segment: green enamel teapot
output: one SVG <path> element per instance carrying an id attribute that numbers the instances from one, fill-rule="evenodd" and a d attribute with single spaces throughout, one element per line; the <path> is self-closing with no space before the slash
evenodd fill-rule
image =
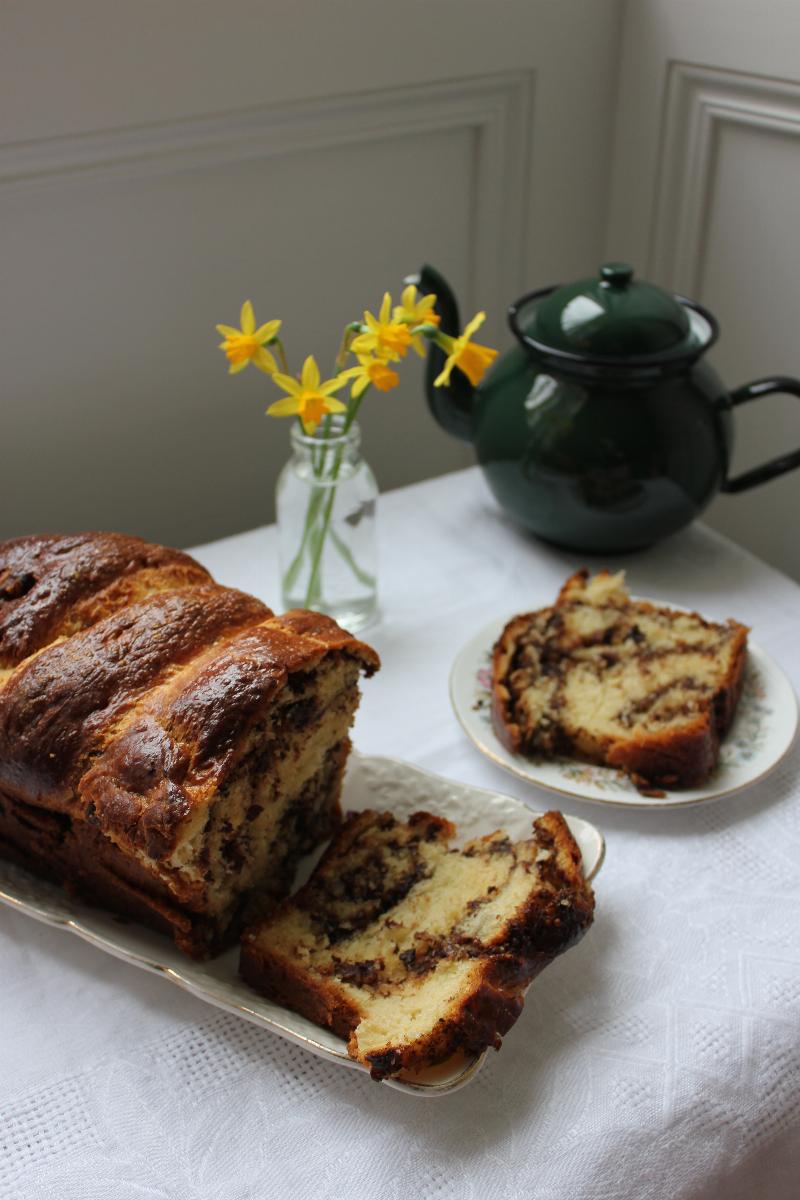
<path id="1" fill-rule="evenodd" d="M 510 306 L 507 320 L 517 343 L 497 360 L 476 388 L 456 369 L 447 388 L 432 386 L 444 363 L 444 352 L 432 343 L 426 371 L 426 389 L 431 412 L 445 430 L 474 444 L 489 486 L 503 509 L 534 533 L 558 545 L 583 552 L 608 553 L 640 549 L 688 525 L 719 492 L 741 492 L 800 466 L 800 449 L 732 478 L 728 476 L 733 440 L 732 408 L 772 393 L 800 394 L 800 381 L 784 376 L 762 379 L 729 391 L 704 357 L 720 333 L 715 317 L 699 304 L 635 278 L 631 266 L 618 262 L 603 264 L 597 277 L 531 292 Z M 458 305 L 447 282 L 429 265 L 412 279 L 423 291 L 436 293 L 442 332 L 459 335 Z"/>

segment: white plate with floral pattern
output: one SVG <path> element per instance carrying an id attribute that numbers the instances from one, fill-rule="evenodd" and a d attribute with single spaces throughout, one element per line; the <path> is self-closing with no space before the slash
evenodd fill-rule
<path id="1" fill-rule="evenodd" d="M 348 1057 L 344 1041 L 293 1012 L 258 995 L 237 975 L 238 950 L 234 948 L 207 962 L 195 962 L 179 952 L 167 938 L 71 898 L 58 887 L 0 859 L 0 901 L 37 920 L 76 935 L 100 949 L 132 965 L 157 974 L 208 1003 L 254 1023 L 332 1063 L 362 1071 L 366 1069 Z M 351 754 L 341 800 L 343 811 L 360 811 L 368 808 L 392 812 L 403 820 L 422 808 L 454 820 L 464 841 L 502 828 L 517 840 L 530 836 L 532 821 L 538 815 L 517 799 L 438 776 L 399 760 Z M 437 1067 L 385 1080 L 384 1085 L 416 1096 L 439 1097 L 458 1089 L 475 1077 L 487 1054 L 476 1056 L 461 1055 Z M 581 818 L 565 817 L 581 851 L 586 878 L 592 879 L 602 864 L 605 849 L 603 837 L 595 827 Z M 298 885 L 309 873 L 320 853 L 306 859 L 298 873 Z M 264 1055 L 269 1055 L 269 1043 L 265 1038 Z"/>
<path id="2" fill-rule="evenodd" d="M 571 759 L 531 759 L 511 752 L 500 742 L 493 729 L 491 717 L 491 658 L 493 646 L 509 618 L 493 620 L 466 644 L 456 658 L 450 677 L 450 699 L 461 726 L 480 751 L 509 772 L 549 791 L 603 804 L 654 808 L 677 807 L 718 799 L 751 786 L 772 772 L 792 747 L 798 727 L 798 704 L 792 685 L 772 658 L 749 639 L 742 694 L 733 723 L 722 744 L 719 764 L 704 787 L 668 791 L 662 796 L 644 796 L 624 772 Z"/>

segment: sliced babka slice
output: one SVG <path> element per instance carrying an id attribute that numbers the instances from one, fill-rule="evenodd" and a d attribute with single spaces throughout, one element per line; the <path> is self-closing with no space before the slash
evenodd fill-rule
<path id="1" fill-rule="evenodd" d="M 273 916 L 244 932 L 241 965 L 243 977 L 260 992 L 348 1039 L 348 1054 L 369 1068 L 374 1079 L 444 1061 L 459 1049 L 476 1054 L 491 1044 L 494 1048 L 522 1011 L 524 989 L 551 960 L 579 940 L 592 921 L 594 898 L 582 875 L 580 852 L 562 816 L 552 811 L 534 822 L 532 838 L 514 844 L 500 831 L 455 848 L 451 843 L 456 831 L 448 821 L 422 811 L 404 823 L 387 813 L 366 812 L 351 816 L 305 886 Z"/>
<path id="2" fill-rule="evenodd" d="M 497 734 L 511 751 L 533 756 L 571 756 L 624 769 L 642 786 L 680 787 L 702 784 L 718 762 L 720 740 L 730 725 L 740 695 L 748 629 L 737 622 L 711 623 L 698 615 L 630 599 L 622 574 L 600 573 L 591 579 L 584 569 L 566 582 L 554 606 L 514 618 L 505 628 L 493 650 L 493 721 Z"/>

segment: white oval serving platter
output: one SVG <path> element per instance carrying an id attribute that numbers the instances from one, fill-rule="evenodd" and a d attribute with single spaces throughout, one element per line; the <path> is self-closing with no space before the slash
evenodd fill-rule
<path id="1" fill-rule="evenodd" d="M 494 644 L 510 618 L 499 618 L 484 627 L 462 648 L 455 660 L 450 677 L 450 700 L 461 726 L 480 751 L 508 772 L 548 791 L 601 804 L 645 808 L 680 807 L 719 799 L 754 785 L 774 770 L 791 748 L 798 729 L 798 702 L 791 684 L 775 661 L 749 639 L 743 689 L 734 721 L 723 742 L 719 765 L 704 787 L 667 791 L 663 797 L 642 795 L 624 772 L 571 759 L 530 759 L 509 751 L 496 736 L 491 722 L 491 657 Z"/>
<path id="2" fill-rule="evenodd" d="M 204 1001 L 250 1021 L 333 1063 L 361 1071 L 366 1070 L 347 1056 L 345 1042 L 298 1015 L 256 994 L 237 976 L 238 951 L 237 947 L 208 962 L 196 962 L 182 955 L 166 938 L 132 923 L 123 923 L 100 909 L 72 900 L 58 887 L 0 859 L 0 901 L 37 920 L 73 934 L 123 961 L 159 975 Z M 387 810 L 404 819 L 422 808 L 455 821 L 464 840 L 502 828 L 517 840 L 529 836 L 535 814 L 517 799 L 437 776 L 400 760 L 351 754 L 342 795 L 343 811 Z M 449 1094 L 475 1077 L 487 1055 L 460 1057 L 431 1070 L 386 1080 L 384 1085 L 416 1096 L 433 1097 Z M 580 848 L 586 875 L 590 880 L 600 868 L 604 854 L 603 836 L 588 821 L 567 817 L 568 824 Z M 298 885 L 309 875 L 318 854 L 306 860 L 298 874 Z"/>

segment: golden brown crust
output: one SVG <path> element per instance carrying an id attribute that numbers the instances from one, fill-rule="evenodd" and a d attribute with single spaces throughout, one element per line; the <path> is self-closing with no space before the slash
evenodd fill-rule
<path id="1" fill-rule="evenodd" d="M 501 1039 L 522 1012 L 525 988 L 552 960 L 579 940 L 592 922 L 594 907 L 593 891 L 582 876 L 580 851 L 561 813 L 550 811 L 533 823 L 538 844 L 551 852 L 547 890 L 532 893 L 497 943 L 484 947 L 476 963 L 476 978 L 466 995 L 449 1011 L 444 1011 L 429 1036 L 389 1043 L 365 1055 L 359 1049 L 357 1032 L 363 1014 L 333 974 L 323 978 L 304 968 L 284 947 L 271 945 L 260 922 L 243 933 L 240 969 L 245 980 L 263 994 L 347 1039 L 349 1054 L 363 1062 L 377 1081 L 402 1071 L 438 1064 L 459 1050 L 477 1054 L 488 1046 L 499 1048 Z M 379 814 L 367 811 L 350 817 L 317 868 L 318 873 L 345 856 Z M 306 908 L 304 893 L 314 893 L 314 876 L 304 888 L 276 912 L 275 919 L 291 908 Z M 415 817 L 446 837 L 453 836 L 453 826 L 423 812 Z"/>
<path id="2" fill-rule="evenodd" d="M 327 638 L 301 632 L 290 613 L 240 630 L 193 663 L 138 707 L 135 718 L 107 742 L 78 786 L 84 805 L 90 805 L 103 830 L 158 859 L 172 852 L 179 831 L 194 802 L 218 789 L 233 766 L 244 728 L 266 709 L 291 677 L 314 669 L 326 654 L 346 652 L 358 658 L 371 674 L 378 662 L 375 652 L 352 638 L 327 618 L 312 622 Z"/>
<path id="3" fill-rule="evenodd" d="M 0 787 L 24 801 L 74 810 L 77 790 L 108 832 L 114 831 L 158 858 L 168 854 L 192 801 L 188 785 L 201 780 L 206 795 L 213 791 L 232 762 L 233 743 L 249 719 L 270 702 L 292 673 L 310 670 L 325 654 L 343 652 L 357 659 L 369 675 L 380 665 L 376 653 L 323 615 L 296 610 L 278 618 L 256 598 L 215 585 L 200 567 L 204 584 L 154 592 L 136 604 L 127 604 L 63 641 L 47 646 L 16 669 L 0 692 Z M 108 595 L 111 566 L 148 559 L 147 543 L 98 534 L 78 544 L 81 565 L 92 559 L 88 548 L 100 541 L 104 569 L 86 570 L 87 588 L 102 578 Z M 35 539 L 26 538 L 13 555 L 0 547 L 0 561 L 16 561 L 17 577 L 26 561 L 36 564 Z M 72 544 L 68 539 L 64 559 L 77 570 Z M 63 597 L 56 614 L 63 625 L 69 610 Z M 68 590 L 61 574 L 55 573 L 63 594 Z M 194 565 L 186 555 L 179 555 L 182 567 Z M 159 548 L 151 548 L 150 559 L 157 561 Z M 141 550 L 135 560 L 128 543 Z M 109 540 L 118 555 L 106 553 Z"/>
<path id="4" fill-rule="evenodd" d="M 511 694 L 505 682 L 509 672 L 516 644 L 520 636 L 540 613 L 525 613 L 517 616 L 507 623 L 492 649 L 492 663 L 491 715 L 495 732 L 504 746 L 514 754 L 522 749 L 522 730 L 514 718 Z M 545 613 L 553 610 L 540 610 Z"/>
<path id="5" fill-rule="evenodd" d="M 373 1079 L 381 1079 L 400 1070 L 413 1070 L 443 1062 L 458 1051 L 478 1054 L 488 1047 L 498 1050 L 503 1037 L 522 1013 L 526 988 L 554 959 L 579 942 L 593 921 L 595 895 L 581 873 L 581 853 L 561 813 L 550 811 L 532 825 L 541 842 L 555 853 L 554 875 L 559 885 L 553 893 L 532 895 L 490 957 L 481 960 L 481 983 L 452 1011 L 443 1017 L 429 1038 L 409 1044 L 390 1045 L 367 1057 Z M 349 1049 L 358 1049 L 353 1036 Z"/>
<path id="6" fill-rule="evenodd" d="M 718 759 L 719 739 L 715 726 L 706 713 L 683 725 L 680 731 L 665 731 L 661 733 L 634 733 L 623 741 L 613 742 L 606 751 L 605 760 L 609 766 L 623 769 L 645 788 L 652 782 L 668 787 L 675 786 L 688 787 L 702 783 L 711 773 Z"/>
<path id="7" fill-rule="evenodd" d="M 346 1041 L 358 1023 L 360 1013 L 334 979 L 321 983 L 310 976 L 294 961 L 280 954 L 256 949 L 251 940 L 251 935 L 246 929 L 243 935 L 239 969 L 244 980 L 257 991 L 279 1004 L 306 1017 L 319 1026 L 329 1029 Z"/>
<path id="8" fill-rule="evenodd" d="M 734 627 L 735 647 L 734 658 L 721 690 L 715 698 L 714 707 L 715 724 L 720 739 L 726 734 L 733 720 L 741 694 L 744 680 L 744 672 L 747 656 L 747 646 L 748 628 L 735 622 L 729 622 Z"/>
<path id="9" fill-rule="evenodd" d="M 186 554 L 127 535 L 93 532 L 73 535 L 45 535 L 21 537 L 0 543 L 0 667 L 12 667 L 65 632 L 72 633 L 109 615 L 152 586 L 159 587 L 168 581 L 171 588 L 212 582 L 208 572 Z"/>
<path id="10" fill-rule="evenodd" d="M 180 950 L 195 958 L 206 958 L 236 941 L 250 896 L 242 896 L 233 908 L 211 916 L 204 912 L 202 891 L 180 883 L 168 887 L 150 868 L 106 837 L 95 819 L 82 820 L 25 803 L 0 791 L 0 856 L 64 887 L 69 893 L 171 936 Z M 290 886 L 300 857 L 334 832 L 341 818 L 339 799 L 349 746 L 347 741 L 333 757 L 321 801 L 305 810 L 302 830 L 287 844 L 285 860 L 274 862 L 271 893 L 259 893 L 259 916 L 270 910 Z"/>
<path id="11" fill-rule="evenodd" d="M 556 601 L 556 608 L 569 601 L 571 594 L 575 587 L 585 584 L 590 579 L 590 573 L 588 569 L 584 567 L 577 570 L 564 582 L 559 591 Z M 612 572 L 605 568 L 598 572 L 598 576 L 606 578 L 610 576 Z"/>
<path id="12" fill-rule="evenodd" d="M 0 785 L 8 792 L 30 802 L 72 808 L 76 787 L 86 760 L 100 750 L 115 726 L 135 704 L 138 699 L 214 641 L 268 615 L 269 610 L 252 597 L 211 584 L 158 593 L 121 610 L 68 639 L 51 645 L 17 668 L 0 692 Z"/>
<path id="13" fill-rule="evenodd" d="M 442 1063 L 460 1051 L 477 1056 L 486 1048 L 499 1050 L 504 1036 L 520 1016 L 524 1006 L 523 987 L 532 981 L 533 975 L 523 984 L 519 982 L 518 959 L 509 958 L 507 972 L 508 986 L 495 986 L 494 975 L 505 981 L 506 964 L 499 957 L 486 966 L 482 982 L 472 990 L 453 1016 L 443 1017 L 430 1037 L 418 1040 L 410 1045 L 390 1045 L 364 1056 L 371 1076 L 376 1082 L 403 1071 L 415 1071 Z M 353 1057 L 358 1057 L 357 1041 L 352 1037 L 347 1048 Z"/>
<path id="14" fill-rule="evenodd" d="M 324 616 L 295 611 L 278 618 L 256 598 L 215 584 L 206 570 L 183 553 L 122 535 L 94 533 L 70 536 L 27 537 L 0 544 L 0 789 L 8 818 L 13 824 L 14 857 L 43 863 L 42 846 L 25 847 L 25 828 L 34 842 L 47 810 L 67 822 L 68 836 L 47 843 L 60 880 L 86 879 L 93 855 L 98 861 L 97 877 L 82 889 L 102 898 L 119 891 L 124 910 L 142 914 L 162 906 L 183 916 L 161 915 L 179 941 L 187 939 L 183 909 L 202 909 L 206 890 L 199 871 L 193 884 L 167 864 L 161 877 L 152 865 L 168 858 L 188 830 L 199 805 L 218 795 L 243 754 L 251 728 L 266 717 L 280 689 L 298 687 L 326 656 L 354 659 L 368 675 L 380 666 L 376 653 Z M 340 772 L 328 798 L 322 824 L 310 813 L 308 833 L 327 833 L 338 810 L 338 790 L 349 740 L 331 766 Z M 311 846 L 300 827 L 287 835 L 291 843 Z"/>
<path id="15" fill-rule="evenodd" d="M 625 770 L 644 790 L 653 783 L 667 787 L 693 787 L 705 781 L 718 763 L 720 741 L 730 727 L 741 692 L 746 658 L 748 628 L 731 619 L 724 627 L 729 636 L 730 665 L 715 693 L 706 701 L 705 709 L 676 729 L 657 732 L 632 730 L 625 738 L 613 739 L 592 752 L 571 742 L 567 735 L 560 733 L 559 751 Z M 516 616 L 504 628 L 492 651 L 491 717 L 495 734 L 511 753 L 548 754 L 541 745 L 529 750 L 525 733 L 517 718 L 514 701 L 508 682 L 519 641 L 535 622 L 552 627 L 556 645 L 560 636 L 559 617 L 590 578 L 585 567 L 569 577 L 560 589 L 555 606 Z M 647 601 L 637 600 L 634 607 L 638 613 L 662 614 L 665 608 Z M 724 628 L 693 612 L 687 615 L 710 631 Z M 603 569 L 596 578 L 612 579 L 612 572 Z"/>
<path id="16" fill-rule="evenodd" d="M 324 614 L 302 609 L 294 609 L 275 617 L 275 621 L 295 634 L 318 641 L 327 650 L 336 650 L 345 652 L 359 660 L 367 676 L 373 674 L 380 666 L 379 656 L 373 648 L 357 639 L 330 617 Z"/>
<path id="17" fill-rule="evenodd" d="M 178 907 L 167 889 L 152 875 L 123 853 L 88 822 L 72 822 L 63 815 L 25 804 L 0 792 L 0 856 L 65 887 L 67 891 L 81 899 L 87 899 L 173 937 L 180 948 L 196 957 L 203 957 L 216 942 L 214 924 Z"/>
<path id="18" fill-rule="evenodd" d="M 679 732 L 651 733 L 639 738 L 634 735 L 622 742 L 610 745 L 606 755 L 608 764 L 625 770 L 635 778 L 646 782 L 652 779 L 665 786 L 691 787 L 700 785 L 707 779 L 718 762 L 720 743 L 731 724 L 741 692 L 747 645 L 747 630 L 740 626 L 735 631 L 736 645 L 734 659 L 721 687 L 715 694 L 707 712 L 700 714 L 694 721 L 685 723 Z"/>

